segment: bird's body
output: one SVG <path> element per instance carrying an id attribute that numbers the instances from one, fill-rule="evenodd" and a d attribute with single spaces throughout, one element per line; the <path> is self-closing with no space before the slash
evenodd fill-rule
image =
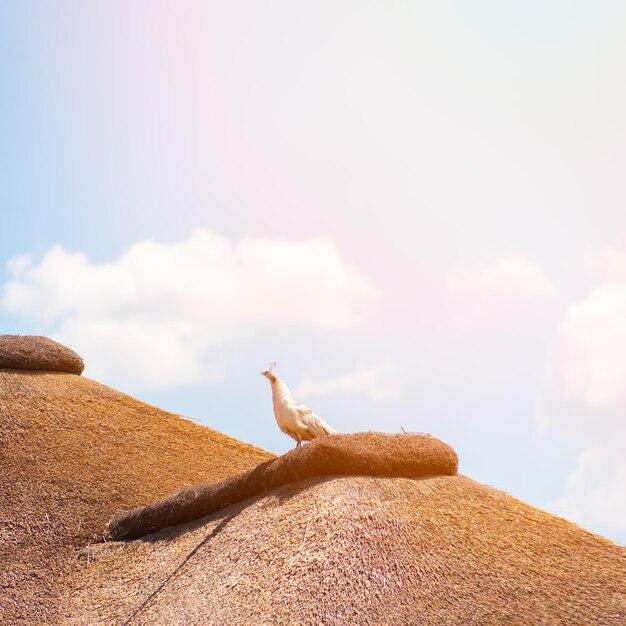
<path id="1" fill-rule="evenodd" d="M 296 447 L 300 446 L 303 441 L 308 441 L 320 436 L 338 433 L 309 408 L 293 399 L 290 391 L 285 383 L 274 375 L 269 370 L 263 373 L 271 383 L 274 413 L 276 421 L 280 429 L 296 441 Z"/>

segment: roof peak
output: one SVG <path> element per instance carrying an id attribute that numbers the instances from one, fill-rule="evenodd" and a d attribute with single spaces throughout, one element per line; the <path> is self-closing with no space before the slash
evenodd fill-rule
<path id="1" fill-rule="evenodd" d="M 196 520 L 237 502 L 266 493 L 277 487 L 314 477 L 333 476 L 376 476 L 414 478 L 438 475 L 456 475 L 458 467 L 458 457 L 451 447 L 429 435 L 366 432 L 360 433 L 331 435 L 317 438 L 308 444 L 217 483 L 201 485 L 185 489 L 153 504 L 123 512 L 115 516 L 108 525 L 107 534 L 108 539 L 135 539 L 164 528 Z"/>
<path id="2" fill-rule="evenodd" d="M 80 375 L 84 369 L 84 362 L 78 354 L 69 348 L 44 336 L 16 335 L 0 335 L 0 369 L 9 369 L 35 371 L 49 371 L 70 373 Z"/>

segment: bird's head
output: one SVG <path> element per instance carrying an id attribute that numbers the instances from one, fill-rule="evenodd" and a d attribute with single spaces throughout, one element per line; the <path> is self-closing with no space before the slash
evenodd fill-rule
<path id="1" fill-rule="evenodd" d="M 271 383 L 275 382 L 276 378 L 273 374 L 272 371 L 276 366 L 277 364 L 272 362 L 271 364 L 270 362 L 269 368 L 261 373 L 261 375 L 265 376 Z"/>

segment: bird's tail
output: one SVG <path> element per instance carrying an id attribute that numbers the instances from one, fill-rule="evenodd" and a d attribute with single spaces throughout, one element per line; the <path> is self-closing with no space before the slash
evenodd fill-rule
<path id="1" fill-rule="evenodd" d="M 340 432 L 334 429 L 324 421 L 320 418 L 320 428 L 323 432 L 324 435 L 340 434 L 338 433 Z"/>

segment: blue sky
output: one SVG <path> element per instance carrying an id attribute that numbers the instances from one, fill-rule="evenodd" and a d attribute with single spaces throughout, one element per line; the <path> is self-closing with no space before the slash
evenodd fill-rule
<path id="1" fill-rule="evenodd" d="M 432 433 L 456 447 L 463 473 L 622 542 L 626 540 L 626 466 L 623 460 L 626 369 L 620 357 L 626 348 L 626 156 L 625 5 L 615 2 L 372 3 L 368 2 L 240 3 L 4 2 L 0 8 L 0 92 L 2 96 L 0 159 L 0 322 L 4 332 L 47 334 L 69 344 L 85 357 L 88 376 L 254 444 L 281 453 L 292 444 L 274 425 L 267 382 L 258 374 L 270 362 L 302 399 L 339 430 L 412 430 Z"/>

